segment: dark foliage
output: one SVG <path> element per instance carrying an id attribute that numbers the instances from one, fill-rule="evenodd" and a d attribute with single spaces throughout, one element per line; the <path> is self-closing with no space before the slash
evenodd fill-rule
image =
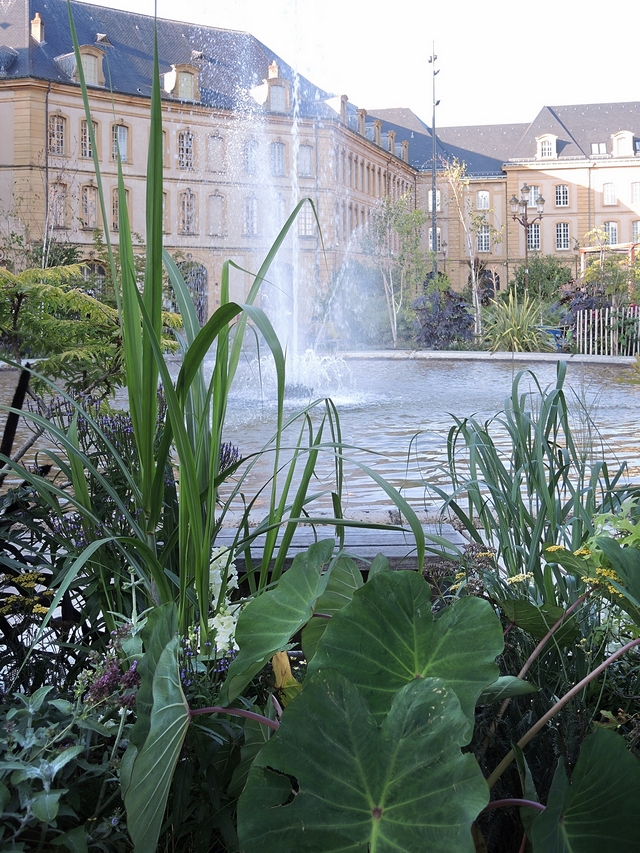
<path id="1" fill-rule="evenodd" d="M 416 313 L 419 327 L 416 337 L 417 343 L 422 347 L 432 349 L 446 349 L 457 343 L 471 341 L 473 334 L 473 320 L 462 297 L 451 289 L 442 290 L 436 289 L 429 291 L 415 300 L 412 307 Z"/>

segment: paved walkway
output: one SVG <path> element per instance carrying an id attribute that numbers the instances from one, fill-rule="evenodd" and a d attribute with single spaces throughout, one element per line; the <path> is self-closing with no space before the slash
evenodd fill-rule
<path id="1" fill-rule="evenodd" d="M 556 363 L 560 361 L 570 363 L 606 365 L 628 367 L 636 362 L 634 356 L 611 356 L 572 354 L 556 352 L 550 353 L 525 353 L 470 351 L 384 350 L 380 351 L 359 351 L 335 353 L 346 360 L 373 360 L 377 359 L 396 360 L 425 360 L 511 362 L 526 364 L 541 362 L 547 362 Z"/>

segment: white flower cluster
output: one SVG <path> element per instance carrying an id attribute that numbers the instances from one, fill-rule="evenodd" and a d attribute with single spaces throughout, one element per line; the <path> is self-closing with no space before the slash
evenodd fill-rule
<path id="1" fill-rule="evenodd" d="M 209 619 L 209 627 L 211 631 L 215 631 L 215 645 L 217 655 L 221 656 L 232 649 L 238 648 L 235 638 L 235 632 L 241 604 L 229 601 L 233 590 L 238 588 L 238 578 L 236 566 L 233 560 L 229 561 L 229 552 L 227 548 L 219 547 L 212 550 L 210 566 L 210 585 L 212 604 L 215 615 Z M 226 576 L 226 583 L 225 593 L 222 597 L 223 581 Z"/>

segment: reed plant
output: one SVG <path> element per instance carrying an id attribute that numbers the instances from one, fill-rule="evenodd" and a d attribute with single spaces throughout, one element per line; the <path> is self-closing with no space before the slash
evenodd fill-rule
<path id="1" fill-rule="evenodd" d="M 575 552 L 593 531 L 592 519 L 596 514 L 615 510 L 625 494 L 620 482 L 626 466 L 617 466 L 613 472 L 605 461 L 592 459 L 590 450 L 574 439 L 564 387 L 566 364 L 559 361 L 555 386 L 544 390 L 534 373 L 526 369 L 516 375 L 505 411 L 483 424 L 475 418 L 456 418 L 447 439 L 448 455 L 447 468 L 452 490 L 435 489 L 444 501 L 444 511 L 455 515 L 473 541 L 496 551 L 495 585 L 498 598 L 513 597 L 520 587 L 504 582 L 517 577 L 531 578 L 533 595 L 538 603 L 570 605 L 580 593 L 564 576 L 542 562 L 544 547 L 557 544 Z M 525 377 L 532 382 L 535 392 L 531 395 L 521 389 Z"/>
<path id="2" fill-rule="evenodd" d="M 554 347 L 547 332 L 540 327 L 543 314 L 543 305 L 527 295 L 519 297 L 512 288 L 509 292 L 506 300 L 494 300 L 486 315 L 483 341 L 491 351 L 527 352 L 552 351 Z"/>

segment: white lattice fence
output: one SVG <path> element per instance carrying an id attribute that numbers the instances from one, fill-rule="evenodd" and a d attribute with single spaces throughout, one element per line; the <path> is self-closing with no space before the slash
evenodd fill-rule
<path id="1" fill-rule="evenodd" d="M 609 308 L 582 311 L 577 314 L 576 331 L 576 344 L 578 351 L 583 354 L 618 355 L 635 355 L 640 353 L 640 307 L 635 305 L 627 307 Z"/>

